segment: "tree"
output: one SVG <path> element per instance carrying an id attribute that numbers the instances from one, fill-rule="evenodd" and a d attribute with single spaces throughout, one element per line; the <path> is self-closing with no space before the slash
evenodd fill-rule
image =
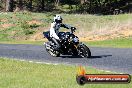
<path id="1" fill-rule="evenodd" d="M 3 4 L 3 0 L 0 0 L 0 10 L 3 6 L 2 7 Z"/>
<path id="2" fill-rule="evenodd" d="M 88 1 L 86 0 L 80 0 L 80 3 L 83 4 Z"/>
<path id="3" fill-rule="evenodd" d="M 23 8 L 23 0 L 18 0 L 18 6 L 20 9 L 21 11 Z"/>
<path id="4" fill-rule="evenodd" d="M 15 1 L 11 0 L 6 0 L 6 11 L 9 12 L 13 12 L 13 2 Z"/>
<path id="5" fill-rule="evenodd" d="M 116 10 L 118 10 L 120 14 L 121 12 L 125 13 L 128 12 L 132 12 L 132 0 L 0 0 L 0 10 L 3 11 L 12 12 L 16 7 L 15 11 L 20 11 L 24 9 L 27 10 L 39 12 L 45 11 L 49 11 L 51 12 L 55 10 L 57 11 L 65 11 L 66 10 L 62 10 L 64 5 L 64 9 L 65 9 L 66 6 L 66 8 L 67 9 L 67 4 L 69 7 L 67 11 L 66 9 L 67 13 L 68 12 L 81 13 L 98 14 L 114 14 L 112 13 Z"/>
<path id="6" fill-rule="evenodd" d="M 60 0 L 55 0 L 55 6 L 58 6 L 60 2 Z"/>
<path id="7" fill-rule="evenodd" d="M 16 6 L 15 12 L 23 10 L 23 0 L 16 0 L 16 4 L 15 2 Z"/>
<path id="8" fill-rule="evenodd" d="M 29 0 L 28 4 L 28 8 L 31 12 L 33 8 L 32 7 L 33 0 Z"/>
<path id="9" fill-rule="evenodd" d="M 41 6 L 42 10 L 44 10 L 45 4 L 44 2 L 46 1 L 42 0 L 41 2 Z"/>

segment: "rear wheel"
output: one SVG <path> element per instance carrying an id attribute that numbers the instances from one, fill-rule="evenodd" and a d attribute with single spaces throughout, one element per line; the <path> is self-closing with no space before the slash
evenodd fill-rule
<path id="1" fill-rule="evenodd" d="M 84 44 L 80 43 L 78 47 L 78 55 L 82 57 L 90 58 L 91 56 L 91 52 L 89 48 Z"/>
<path id="2" fill-rule="evenodd" d="M 45 45 L 46 50 L 51 56 L 56 57 L 60 56 L 60 55 L 59 51 L 53 49 L 51 45 L 50 46 L 50 42 L 46 42 Z"/>
<path id="3" fill-rule="evenodd" d="M 53 51 L 49 50 L 48 52 L 51 56 L 55 57 L 59 57 L 60 55 L 61 54 L 57 51 Z"/>

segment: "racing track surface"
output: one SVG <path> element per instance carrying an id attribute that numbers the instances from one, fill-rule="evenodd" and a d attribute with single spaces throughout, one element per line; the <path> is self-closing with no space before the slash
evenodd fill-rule
<path id="1" fill-rule="evenodd" d="M 90 47 L 92 53 L 92 57 L 88 59 L 87 58 L 83 58 L 77 57 L 67 56 L 53 57 L 48 54 L 45 49 L 44 46 L 34 45 L 25 45 L 19 44 L 21 45 L 9 44 L 0 44 L 0 57 L 7 57 L 12 58 L 25 60 L 32 61 L 51 63 L 59 63 L 63 64 L 80 65 L 91 66 L 93 67 L 104 70 L 108 70 L 116 72 L 127 73 L 132 74 L 132 47 L 131 49 L 127 48 L 123 49 L 117 48 L 106 48 Z"/>

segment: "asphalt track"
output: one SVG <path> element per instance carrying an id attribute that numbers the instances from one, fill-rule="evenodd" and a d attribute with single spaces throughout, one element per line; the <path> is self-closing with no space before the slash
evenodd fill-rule
<path id="1" fill-rule="evenodd" d="M 18 59 L 23 60 L 32 61 L 48 63 L 66 64 L 75 65 L 81 65 L 88 66 L 96 68 L 103 70 L 114 71 L 112 72 L 127 73 L 132 74 L 132 47 L 131 49 L 127 48 L 123 49 L 119 48 L 106 48 L 90 47 L 92 53 L 92 57 L 88 59 L 87 58 L 83 58 L 77 57 L 67 56 L 53 57 L 48 54 L 45 49 L 44 46 L 35 45 L 31 45 L 19 44 L 20 45 L 12 44 L 0 44 L 0 57 L 5 57 Z"/>

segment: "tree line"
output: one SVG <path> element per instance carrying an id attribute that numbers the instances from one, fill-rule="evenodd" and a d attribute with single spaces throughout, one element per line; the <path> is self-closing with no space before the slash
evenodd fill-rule
<path id="1" fill-rule="evenodd" d="M 132 12 L 132 0 L 0 0 L 0 11 L 5 11 L 9 12 L 18 11 L 26 10 L 34 12 L 51 12 L 56 11 L 60 12 L 73 13 L 81 13 L 98 14 L 112 14 L 127 13 Z"/>

